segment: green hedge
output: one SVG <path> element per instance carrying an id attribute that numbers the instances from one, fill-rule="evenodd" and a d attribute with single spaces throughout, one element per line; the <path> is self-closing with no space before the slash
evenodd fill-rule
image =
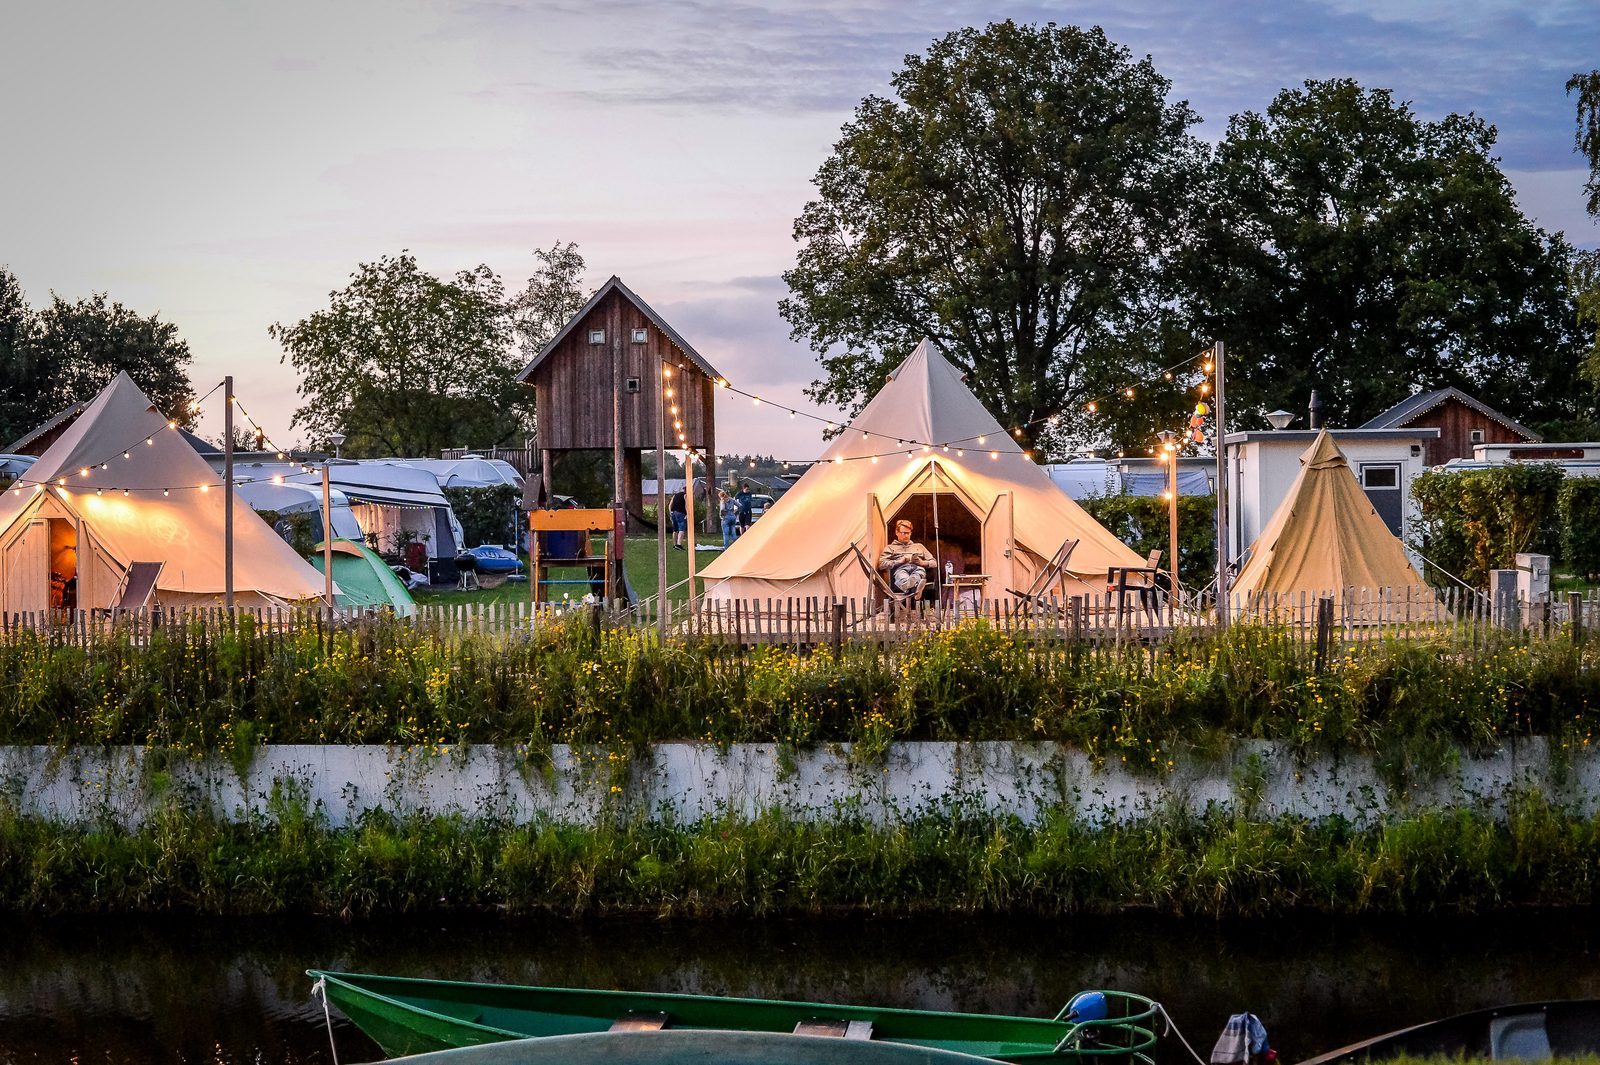
<path id="1" fill-rule="evenodd" d="M 446 638 L 428 626 L 386 621 L 334 630 L 256 631 L 247 620 L 235 630 L 173 626 L 135 641 L 124 633 L 84 648 L 29 634 L 0 641 L 0 744 L 128 744 L 245 756 L 259 743 L 450 745 L 477 743 L 596 744 L 616 749 L 658 741 L 774 742 L 795 747 L 850 740 L 869 759 L 896 740 L 1054 740 L 1088 751 L 1095 758 L 1158 773 L 1195 746 L 1221 751 L 1237 737 L 1277 738 L 1302 751 L 1372 754 L 1396 781 L 1446 765 L 1460 747 L 1490 751 L 1514 736 L 1547 735 L 1571 749 L 1591 744 L 1600 718 L 1600 638 L 1579 644 L 1564 636 L 1483 639 L 1475 645 L 1439 636 L 1375 642 L 1315 673 L 1302 634 L 1256 625 L 1236 625 L 1222 634 L 1181 634 L 1163 648 L 1039 641 L 974 622 L 883 648 L 848 642 L 837 658 L 823 649 L 806 655 L 770 645 L 745 653 L 720 645 L 656 637 L 630 628 L 594 630 L 578 619 L 520 632 Z"/>
<path id="2" fill-rule="evenodd" d="M 510 547 L 516 543 L 518 534 L 517 513 L 521 498 L 520 489 L 513 485 L 499 485 L 491 487 L 450 487 L 442 489 L 462 527 L 466 541 L 461 547 L 471 547 L 483 544 L 492 544 Z"/>
<path id="3" fill-rule="evenodd" d="M 1562 485 L 1559 496 L 1563 549 L 1562 562 L 1573 571 L 1586 579 L 1600 578 L 1600 478 L 1569 478 Z"/>
<path id="4" fill-rule="evenodd" d="M 1515 463 L 1488 469 L 1456 472 L 1428 471 L 1415 478 L 1411 487 L 1420 512 L 1415 531 L 1421 537 L 1422 552 L 1428 561 L 1428 578 L 1438 584 L 1448 583 L 1440 568 L 1474 587 L 1487 587 L 1489 570 L 1512 567 L 1517 552 L 1555 554 L 1563 539 L 1557 500 L 1564 480 L 1560 467 L 1551 463 Z"/>
<path id="5" fill-rule="evenodd" d="M 464 911 L 579 914 L 630 911 L 665 917 L 847 913 L 896 914 L 981 912 L 1056 915 L 1121 911 L 1219 917 L 1289 914 L 1406 915 L 1491 913 L 1519 907 L 1593 908 L 1600 900 L 1600 820 L 1567 813 L 1530 794 L 1514 798 L 1504 822 L 1485 812 L 1432 811 L 1359 829 L 1346 822 L 1171 814 L 1128 824 L 1090 824 L 1059 814 L 1029 826 L 1014 819 L 947 813 L 879 825 L 862 818 L 811 822 L 769 815 L 752 821 L 723 816 L 675 826 L 626 821 L 589 829 L 543 822 L 518 826 L 484 819 L 370 814 L 352 827 L 334 830 L 301 802 L 279 793 L 266 816 L 232 825 L 172 802 L 136 830 L 17 817 L 0 802 L 0 913 L 168 912 L 243 915 L 298 913 L 354 915 Z"/>
<path id="6" fill-rule="evenodd" d="M 1138 554 L 1147 556 L 1150 551 L 1159 549 L 1166 557 L 1169 543 L 1169 522 L 1168 501 L 1158 496 L 1114 495 L 1084 499 L 1079 502 L 1091 515 Z M 1180 496 L 1178 511 L 1179 550 L 1179 578 L 1186 587 L 1195 588 L 1203 587 L 1214 577 L 1216 554 L 1216 496 Z"/>

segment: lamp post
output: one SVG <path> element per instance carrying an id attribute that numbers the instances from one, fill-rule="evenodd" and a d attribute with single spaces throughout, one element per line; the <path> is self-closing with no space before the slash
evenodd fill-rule
<path id="1" fill-rule="evenodd" d="M 1166 429 L 1158 434 L 1161 441 L 1163 458 L 1167 465 L 1169 537 L 1169 569 L 1170 593 L 1175 604 L 1179 592 L 1178 575 L 1178 533 L 1177 434 Z"/>
<path id="2" fill-rule="evenodd" d="M 347 438 L 345 434 L 337 432 L 331 433 L 329 438 L 335 447 L 335 459 L 340 459 L 340 448 Z"/>

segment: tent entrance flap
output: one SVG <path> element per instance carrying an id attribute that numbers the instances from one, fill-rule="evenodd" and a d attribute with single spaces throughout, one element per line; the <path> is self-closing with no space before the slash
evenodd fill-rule
<path id="1" fill-rule="evenodd" d="M 1011 492 L 997 493 L 995 500 L 983 522 L 982 531 L 983 549 L 982 553 L 985 570 L 989 575 L 991 589 L 1002 589 L 1016 587 L 1014 540 L 1014 519 L 1013 496 Z"/>
<path id="2" fill-rule="evenodd" d="M 49 528 L 46 520 L 35 518 L 22 523 L 20 528 L 0 546 L 0 609 L 7 614 L 17 614 L 39 609 L 47 600 L 50 589 L 49 570 L 50 548 Z"/>

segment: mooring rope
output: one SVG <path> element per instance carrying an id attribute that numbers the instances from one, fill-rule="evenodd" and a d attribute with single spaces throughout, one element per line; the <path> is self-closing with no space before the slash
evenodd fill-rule
<path id="1" fill-rule="evenodd" d="M 1182 1044 L 1198 1065 L 1209 1065 L 1206 1061 L 1202 1059 L 1189 1043 L 1170 1015 L 1162 1004 L 1157 1003 L 1157 1007 L 1160 1011 L 1170 1031 L 1177 1036 Z"/>
<path id="2" fill-rule="evenodd" d="M 329 1039 L 333 1065 L 339 1065 L 339 1061 L 335 1042 L 334 1033 L 326 990 L 326 977 L 319 977 L 312 989 L 312 994 L 321 1001 L 325 1017 L 325 1021 Z"/>

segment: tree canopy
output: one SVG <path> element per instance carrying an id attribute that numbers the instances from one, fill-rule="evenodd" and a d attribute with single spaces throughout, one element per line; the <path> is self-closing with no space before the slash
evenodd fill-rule
<path id="1" fill-rule="evenodd" d="M 1600 221 L 1600 70 L 1574 75 L 1566 84 L 1567 93 L 1577 95 L 1575 148 L 1586 160 L 1590 172 L 1585 188 L 1588 214 Z M 1577 290 L 1579 324 L 1592 330 L 1591 341 L 1584 362 L 1585 377 L 1600 387 L 1600 251 L 1590 251 L 1576 256 L 1572 273 L 1573 283 Z"/>
<path id="2" fill-rule="evenodd" d="M 538 264 L 522 292 L 512 299 L 510 309 L 520 352 L 524 359 L 529 360 L 583 307 L 589 297 L 582 284 L 586 263 L 575 242 L 557 242 L 548 249 L 535 250 L 533 254 Z"/>
<path id="3" fill-rule="evenodd" d="M 355 457 L 386 455 L 430 456 L 454 446 L 487 446 L 504 442 L 527 427 L 530 397 L 514 381 L 511 319 L 501 281 L 486 265 L 462 271 L 446 281 L 422 270 L 410 252 L 359 265 L 346 288 L 331 292 L 328 306 L 291 325 L 275 324 L 268 329 L 299 375 L 302 401 L 293 418 L 319 444 L 336 431 L 346 434 L 343 452 Z"/>
<path id="4" fill-rule="evenodd" d="M 1519 210 L 1511 187 L 1492 154 L 1496 130 L 1471 114 L 1424 122 L 1387 90 L 1370 90 L 1343 78 L 1282 91 L 1262 115 L 1250 111 L 1232 118 L 1209 175 L 1204 221 L 1188 275 L 1197 331 L 1229 341 L 1229 408 L 1248 418 L 1279 405 L 1303 410 L 1311 389 L 1320 391 L 1331 424 L 1356 425 L 1415 391 L 1455 385 L 1528 421 L 1556 421 L 1584 414 L 1568 386 L 1575 350 L 1569 244 L 1536 228 Z"/>
<path id="5" fill-rule="evenodd" d="M 1061 433 L 1081 429 L 1085 402 L 1162 364 L 1164 343 L 1189 344 L 1170 330 L 1171 265 L 1189 224 L 1191 191 L 1204 155 L 1187 130 L 1198 120 L 1186 103 L 1168 101 L 1170 82 L 1097 29 L 1004 22 L 950 34 L 934 42 L 925 56 L 909 56 L 892 81 L 897 99 L 865 98 L 813 180 L 818 194 L 793 225 L 800 248 L 781 310 L 794 332 L 819 354 L 825 376 L 808 390 L 812 398 L 855 411 L 878 389 L 886 371 L 924 335 L 937 341 L 991 412 L 1007 427 L 1022 426 L 1024 447 L 1040 437 L 1043 419 L 1056 418 Z"/>
<path id="6" fill-rule="evenodd" d="M 120 372 L 125 371 L 164 413 L 185 426 L 192 424 L 194 393 L 187 373 L 192 357 L 187 343 L 179 337 L 177 327 L 155 315 L 143 316 L 99 292 L 73 303 L 52 292 L 50 305 L 39 311 L 28 306 L 17 277 L 0 267 L 0 377 L 7 385 L 0 393 L 0 446 L 28 432 L 62 409 L 93 398 Z"/>

